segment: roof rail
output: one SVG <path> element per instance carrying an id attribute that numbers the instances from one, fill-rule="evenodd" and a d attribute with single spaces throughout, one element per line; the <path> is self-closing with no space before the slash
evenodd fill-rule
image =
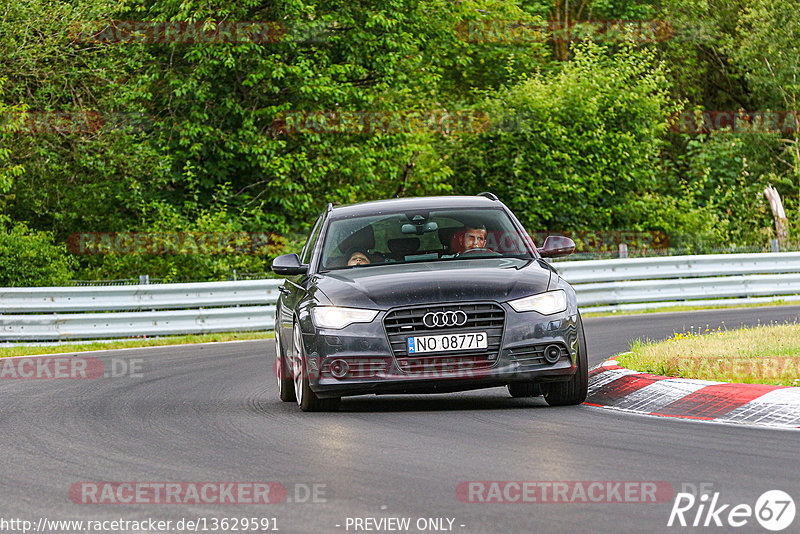
<path id="1" fill-rule="evenodd" d="M 330 212 L 333 208 L 333 203 L 329 202 L 327 206 L 326 212 Z"/>
<path id="2" fill-rule="evenodd" d="M 498 197 L 494 194 L 490 192 L 482 192 L 477 195 L 478 196 L 482 196 L 494 201 L 499 201 Z"/>

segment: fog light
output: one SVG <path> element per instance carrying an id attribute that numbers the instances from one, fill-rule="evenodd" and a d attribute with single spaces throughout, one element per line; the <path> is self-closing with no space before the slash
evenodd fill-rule
<path id="1" fill-rule="evenodd" d="M 330 365 L 330 372 L 333 377 L 339 379 L 346 377 L 349 373 L 349 366 L 346 361 L 341 359 L 337 359 L 332 361 Z"/>
<path id="2" fill-rule="evenodd" d="M 556 363 L 559 359 L 561 355 L 561 350 L 559 346 L 555 345 L 548 345 L 544 351 L 544 357 L 547 362 L 551 364 Z"/>

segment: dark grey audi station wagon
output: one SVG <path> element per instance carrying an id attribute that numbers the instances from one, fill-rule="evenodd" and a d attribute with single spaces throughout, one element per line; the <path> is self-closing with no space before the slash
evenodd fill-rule
<path id="1" fill-rule="evenodd" d="M 271 265 L 274 272 L 287 278 L 281 287 L 276 312 L 276 372 L 281 400 L 298 403 L 303 411 L 336 410 L 343 396 L 370 394 L 439 393 L 505 386 L 513 397 L 543 396 L 548 405 L 575 405 L 585 401 L 588 381 L 586 343 L 574 291 L 543 258 L 570 254 L 576 246 L 569 238 L 550 236 L 539 250 L 510 210 L 490 192 L 475 196 L 426 197 L 385 200 L 328 208 L 319 216 L 301 253 L 278 256 Z"/>

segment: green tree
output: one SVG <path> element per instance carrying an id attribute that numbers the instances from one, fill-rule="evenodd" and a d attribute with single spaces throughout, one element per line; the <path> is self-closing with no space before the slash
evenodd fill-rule
<path id="1" fill-rule="evenodd" d="M 63 285 L 74 276 L 74 269 L 77 264 L 74 257 L 68 254 L 64 246 L 55 244 L 52 233 L 33 230 L 22 223 L 16 223 L 8 229 L 4 227 L 0 232 L 0 287 L 54 286 Z"/>
<path id="2" fill-rule="evenodd" d="M 800 1 L 771 2 L 766 0 L 749 0 L 737 26 L 738 38 L 729 45 L 732 54 L 742 66 L 749 86 L 758 100 L 761 110 L 769 109 L 788 113 L 781 125 L 781 132 L 784 144 L 784 154 L 778 159 L 786 165 L 782 172 L 792 175 L 795 187 L 792 195 L 800 201 L 800 45 L 797 38 L 800 33 Z"/>
<path id="3" fill-rule="evenodd" d="M 10 139 L 18 132 L 25 122 L 25 105 L 8 105 L 2 102 L 3 88 L 7 80 L 0 77 L 0 199 L 0 206 L 4 206 L 7 199 L 7 195 L 12 188 L 15 179 L 23 173 L 24 169 L 22 165 L 11 161 L 12 153 L 10 146 Z"/>
<path id="4" fill-rule="evenodd" d="M 118 47 L 105 46 L 80 38 L 79 31 L 85 21 L 104 21 L 123 16 L 116 1 L 108 0 L 82 0 L 78 2 L 13 1 L 2 10 L 0 41 L 0 76 L 8 79 L 2 99 L 14 106 L 23 106 L 28 110 L 24 126 L 4 136 L 4 146 L 9 152 L 9 160 L 19 169 L 7 206 L 7 213 L 14 220 L 27 221 L 35 228 L 52 230 L 60 242 L 75 231 L 117 230 L 130 226 L 139 216 L 138 207 L 159 189 L 159 178 L 166 170 L 160 151 L 134 123 L 142 109 L 134 107 L 136 99 L 143 98 L 140 70 L 145 57 L 143 46 L 133 43 Z"/>
<path id="5" fill-rule="evenodd" d="M 152 88 L 152 112 L 161 114 L 156 126 L 162 133 L 163 149 L 170 156 L 171 180 L 165 185 L 163 199 L 172 204 L 184 203 L 186 210 L 206 208 L 218 184 L 229 183 L 229 206 L 241 210 L 252 225 L 287 231 L 298 221 L 308 221 L 328 201 L 346 202 L 397 195 L 431 194 L 446 191 L 449 170 L 431 148 L 434 134 L 427 132 L 395 132 L 379 135 L 350 130 L 335 135 L 313 130 L 284 133 L 273 126 L 286 113 L 323 112 L 383 112 L 459 109 L 475 85 L 494 86 L 510 74 L 498 67 L 514 61 L 514 53 L 479 46 L 475 51 L 459 38 L 459 23 L 476 16 L 477 2 L 454 3 L 442 0 L 419 3 L 410 0 L 339 2 L 277 2 L 266 6 L 261 2 L 202 2 L 163 0 L 151 4 L 146 15 L 159 20 L 204 20 L 213 19 L 286 21 L 288 37 L 274 43 L 174 44 L 154 49 L 155 60 L 146 74 Z M 499 1 L 490 8 L 494 16 L 520 12 Z M 308 39 L 307 26 L 316 30 Z"/>
<path id="6" fill-rule="evenodd" d="M 462 192 L 494 191 L 517 212 L 530 229 L 608 229 L 631 223 L 626 213 L 624 202 L 628 195 L 656 187 L 659 150 L 671 107 L 664 67 L 655 60 L 652 51 L 629 48 L 611 56 L 603 45 L 585 43 L 574 48 L 574 57 L 553 76 L 534 75 L 517 85 L 494 92 L 483 104 L 494 119 L 493 131 L 464 139 L 453 147 L 454 188 Z"/>

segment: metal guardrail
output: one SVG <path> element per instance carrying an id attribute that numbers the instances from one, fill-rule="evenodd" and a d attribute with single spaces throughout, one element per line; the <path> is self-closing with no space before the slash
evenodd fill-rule
<path id="1" fill-rule="evenodd" d="M 274 324 L 274 306 L 249 306 L 245 307 L 141 312 L 34 315 L 2 315 L 3 326 L 2 337 L 8 341 L 27 340 L 76 339 L 187 334 L 258 330 L 271 330 Z"/>
<path id="2" fill-rule="evenodd" d="M 0 288 L 0 309 L 3 313 L 60 312 L 175 309 L 183 308 L 233 306 L 253 304 L 273 304 L 277 301 L 278 289 L 282 279 L 229 282 L 184 283 L 147 285 L 54 287 L 30 288 Z"/>
<path id="3" fill-rule="evenodd" d="M 781 300 L 800 300 L 800 252 L 781 253 L 702 255 L 586 261 L 566 261 L 553 264 L 565 280 L 569 281 L 576 291 L 582 311 L 637 310 L 679 305 L 702 305 L 751 303 Z"/>
<path id="4" fill-rule="evenodd" d="M 256 280 L 252 281 L 118 286 L 51 287 L 47 288 L 0 288 L 0 340 L 11 341 L 34 340 L 38 341 L 205 333 L 253 330 L 271 330 L 274 324 L 274 306 L 282 280 Z"/>
<path id="5" fill-rule="evenodd" d="M 0 289 L 0 340 L 11 341 L 34 340 L 38 341 L 203 333 L 248 330 L 270 330 L 274 323 L 274 306 L 282 280 L 251 280 L 247 281 L 174 284 Z M 766 302 L 772 300 L 800 300 L 800 252 L 784 253 L 712 255 L 559 262 L 553 264 L 562 276 L 575 287 L 582 311 L 598 311 L 640 309 L 679 305 L 735 304 L 743 302 Z"/>

